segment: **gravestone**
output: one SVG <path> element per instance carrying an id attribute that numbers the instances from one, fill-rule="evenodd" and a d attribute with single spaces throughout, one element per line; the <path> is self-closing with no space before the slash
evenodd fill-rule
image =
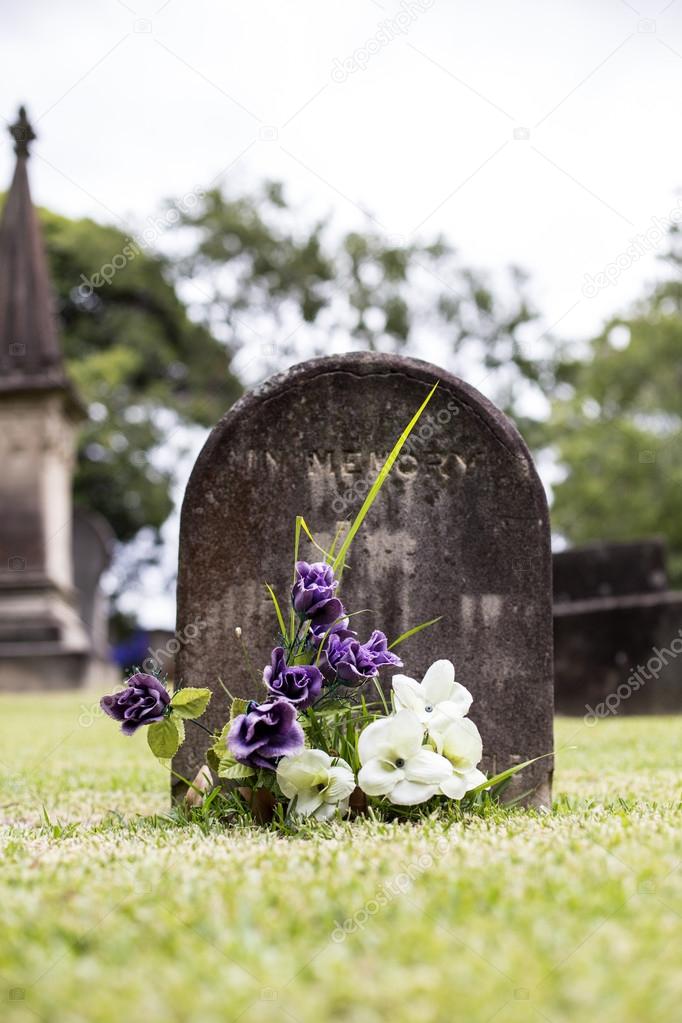
<path id="1" fill-rule="evenodd" d="M 261 698 L 265 692 L 246 670 L 234 630 L 239 625 L 258 674 L 267 663 L 276 638 L 277 622 L 263 583 L 270 583 L 285 604 L 291 581 L 295 515 L 300 513 L 322 545 L 329 544 L 340 523 L 351 522 L 395 441 L 437 379 L 440 385 L 354 541 L 343 583 L 344 604 L 350 609 L 372 608 L 354 620 L 362 639 L 378 626 L 392 639 L 422 621 L 441 615 L 444 620 L 401 645 L 404 672 L 418 679 L 435 659 L 449 657 L 456 665 L 457 677 L 475 696 L 471 715 L 481 729 L 486 757 L 482 766 L 490 773 L 553 750 L 553 706 L 551 574 L 548 515 L 544 493 L 526 446 L 510 421 L 478 392 L 459 379 L 425 362 L 387 355 L 355 353 L 310 361 L 274 378 L 239 401 L 213 429 L 195 465 L 185 495 L 181 517 L 177 635 L 187 637 L 175 659 L 178 685 L 209 685 L 214 695 L 204 722 L 214 728 L 226 720 L 228 702 L 219 680 L 235 695 Z M 532 791 L 527 801 L 541 806 L 549 803 L 552 760 L 548 757 L 516 777 L 516 793 Z M 173 766 L 184 778 L 193 777 L 205 759 L 206 735 L 188 727 L 188 737 Z M 306 548 L 301 556 L 316 561 L 314 549 Z"/>
<path id="2" fill-rule="evenodd" d="M 654 538 L 632 542 L 612 542 L 600 541 L 556 553 L 553 559 L 553 577 L 554 599 L 556 604 L 573 603 L 586 599 L 618 597 L 638 594 L 662 592 L 668 590 L 665 544 L 661 539 Z"/>
<path id="3" fill-rule="evenodd" d="M 590 722 L 617 714 L 682 713 L 682 593 L 668 590 L 665 543 L 656 538 L 624 543 L 598 542 L 554 554 L 554 631 L 556 706 L 560 713 L 583 716 Z"/>

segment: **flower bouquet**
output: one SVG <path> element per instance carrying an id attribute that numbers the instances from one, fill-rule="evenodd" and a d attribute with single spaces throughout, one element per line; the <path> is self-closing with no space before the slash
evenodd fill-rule
<path id="1" fill-rule="evenodd" d="M 488 779 L 479 768 L 483 753 L 480 732 L 469 716 L 472 694 L 455 679 L 455 668 L 449 659 L 436 659 L 420 681 L 397 671 L 404 665 L 396 650 L 413 635 L 441 620 L 437 617 L 412 628 L 389 642 L 384 632 L 375 628 L 364 642 L 352 626 L 362 611 L 347 611 L 341 598 L 342 581 L 351 544 L 403 447 L 435 391 L 434 387 L 396 442 L 355 519 L 342 537 L 340 530 L 327 551 L 320 547 L 301 515 L 296 519 L 292 584 L 286 614 L 271 586 L 267 583 L 280 635 L 262 675 L 263 696 L 252 701 L 230 696 L 230 716 L 218 733 L 211 733 L 206 763 L 194 780 L 183 779 L 188 786 L 187 803 L 214 807 L 222 816 L 286 822 L 302 818 L 324 820 L 365 811 L 380 816 L 401 816 L 455 801 L 465 808 L 497 797 L 506 781 L 530 761 Z M 199 720 L 210 701 L 210 690 L 184 686 L 171 695 L 162 681 L 153 675 L 136 670 L 121 692 L 103 697 L 101 707 L 129 735 L 146 725 L 149 747 L 159 759 L 167 763 L 184 740 L 186 720 L 209 731 Z M 298 557 L 303 533 L 318 552 L 318 560 L 308 562 Z M 379 675 L 392 672 L 390 694 L 387 698 Z M 235 632 L 244 649 L 246 670 L 252 665 L 239 626 Z"/>

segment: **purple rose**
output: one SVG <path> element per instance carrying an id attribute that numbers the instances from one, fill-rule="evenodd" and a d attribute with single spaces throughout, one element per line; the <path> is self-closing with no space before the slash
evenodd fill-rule
<path id="1" fill-rule="evenodd" d="M 236 717 L 233 722 L 227 737 L 227 745 L 237 761 L 252 767 L 274 770 L 278 760 L 283 756 L 298 752 L 304 747 L 304 737 L 303 730 L 296 719 L 296 708 L 289 700 L 273 698 L 261 704 L 250 704 L 247 712 Z"/>
<path id="2" fill-rule="evenodd" d="M 298 710 L 302 710 L 312 705 L 319 695 L 323 684 L 323 677 L 319 669 L 312 665 L 297 665 L 287 666 L 285 658 L 285 653 L 283 647 L 277 647 L 272 651 L 271 660 L 271 665 L 266 667 L 263 674 L 263 681 L 274 697 L 282 697 L 295 704 Z"/>
<path id="3" fill-rule="evenodd" d="M 126 688 L 119 693 L 104 696 L 100 701 L 100 706 L 105 713 L 116 721 L 122 722 L 121 731 L 127 735 L 132 735 L 140 726 L 147 725 L 161 721 L 170 702 L 170 695 L 164 686 L 155 676 L 139 672 L 127 679 Z"/>
<path id="4" fill-rule="evenodd" d="M 387 638 L 383 632 L 375 630 L 366 644 L 361 644 L 353 634 L 333 633 L 328 638 L 323 659 L 325 663 L 325 673 L 335 675 L 348 686 L 360 685 L 377 675 L 379 668 L 386 665 L 401 666 L 402 662 L 399 658 L 388 650 Z"/>
<path id="5" fill-rule="evenodd" d="M 340 600 L 334 597 L 327 601 L 323 608 L 315 613 L 310 620 L 309 638 L 316 647 L 324 638 L 327 632 L 348 631 L 349 620 L 345 614 L 345 610 Z"/>
<path id="6" fill-rule="evenodd" d="M 311 617 L 323 609 L 328 602 L 333 598 L 338 582 L 334 580 L 334 575 L 331 566 L 322 562 L 310 564 L 304 561 L 297 561 L 295 570 L 296 576 L 292 591 L 292 601 L 294 609 L 302 616 Z"/>

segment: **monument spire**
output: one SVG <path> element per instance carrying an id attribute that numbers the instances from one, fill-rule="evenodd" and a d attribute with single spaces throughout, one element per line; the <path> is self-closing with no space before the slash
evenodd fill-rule
<path id="1" fill-rule="evenodd" d="M 17 156 L 27 158 L 29 154 L 29 145 L 36 137 L 31 125 L 28 120 L 25 107 L 22 105 L 19 109 L 18 119 L 16 123 L 10 126 L 9 130 L 15 142 L 14 149 Z"/>
<path id="2" fill-rule="evenodd" d="M 0 224 L 0 391 L 27 391 L 68 388 L 59 340 L 44 242 L 30 193 L 27 171 L 30 144 L 36 137 L 22 105 L 17 120 L 9 129 L 14 142 L 16 165 Z"/>
<path id="3" fill-rule="evenodd" d="M 11 130 L 17 163 L 0 224 L 0 488 L 0 689 L 35 689 L 78 684 L 90 664 L 91 639 L 76 607 L 72 542 L 72 495 L 78 422 L 84 413 L 67 380 L 60 346 L 45 247 L 29 189 L 27 167 L 30 145 L 35 136 L 23 107 Z"/>

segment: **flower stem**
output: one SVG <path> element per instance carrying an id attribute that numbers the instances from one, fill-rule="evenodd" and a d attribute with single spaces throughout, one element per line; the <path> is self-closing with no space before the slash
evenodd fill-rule
<path id="1" fill-rule="evenodd" d="M 193 719 L 187 719 L 193 724 L 200 728 L 210 736 L 213 737 L 213 732 L 211 731 L 197 720 Z"/>

